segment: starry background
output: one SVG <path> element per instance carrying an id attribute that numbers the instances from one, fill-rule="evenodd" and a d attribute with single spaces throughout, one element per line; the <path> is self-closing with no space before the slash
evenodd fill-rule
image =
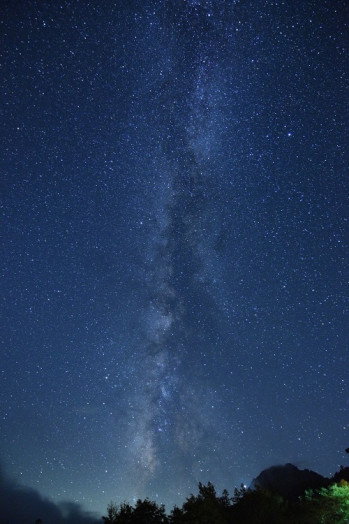
<path id="1" fill-rule="evenodd" d="M 247 483 L 265 467 L 287 462 L 328 475 L 345 463 L 344 449 L 348 446 L 348 255 L 346 211 L 348 188 L 346 147 L 346 12 L 343 0 L 217 0 L 21 1 L 1 3 L 1 134 L 2 252 L 1 461 L 5 474 L 57 502 L 70 499 L 102 514 L 111 499 L 118 502 L 148 496 L 171 507 L 196 490 L 198 481 L 212 481 L 219 490 Z"/>

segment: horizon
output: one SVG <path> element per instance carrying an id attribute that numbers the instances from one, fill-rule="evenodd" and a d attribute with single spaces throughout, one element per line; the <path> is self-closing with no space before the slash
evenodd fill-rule
<path id="1" fill-rule="evenodd" d="M 0 507 L 2 513 L 1 517 L 5 519 L 11 517 L 11 509 L 15 503 L 17 508 L 22 508 L 22 513 L 18 514 L 15 509 L 14 514 L 19 524 L 29 521 L 26 519 L 39 517 L 44 523 L 49 519 L 52 524 L 67 522 L 74 522 L 74 524 L 94 524 L 104 516 L 107 512 L 110 503 L 120 508 L 122 504 L 134 505 L 141 499 L 119 501 L 111 500 L 102 511 L 90 508 L 88 511 L 77 501 L 64 500 L 55 503 L 51 499 L 41 496 L 39 492 L 12 481 L 2 474 L 0 480 L 2 496 Z M 255 482 L 259 481 L 257 485 L 263 489 L 276 490 L 275 485 L 280 482 L 280 472 L 286 473 L 286 468 L 290 466 L 299 473 L 311 473 L 321 477 L 323 481 L 334 481 L 334 477 L 330 478 L 319 475 L 316 471 L 307 469 L 299 469 L 293 464 L 287 463 L 272 466 L 262 471 L 247 485 L 241 484 L 230 490 L 224 489 L 229 497 L 236 496 L 236 491 L 242 488 L 253 491 L 257 488 Z M 164 506 L 165 513 L 169 516 L 175 507 L 181 507 L 181 504 L 174 504 L 170 506 L 163 504 L 159 501 L 155 501 L 158 507 Z M 194 493 L 190 493 L 182 500 L 182 504 L 199 491 L 202 483 L 200 481 Z M 296 485 L 293 477 L 293 489 L 287 484 L 287 492 L 290 498 Z M 336 475 L 345 470 L 349 475 L 349 466 L 345 467 L 341 466 Z M 211 482 L 207 482 L 206 486 L 213 485 L 218 498 L 221 494 Z M 285 484 L 280 491 L 285 497 Z M 149 497 L 142 499 L 152 501 Z M 274 477 L 269 476 L 274 471 Z M 296 481 L 300 484 L 300 478 Z M 267 478 L 264 473 L 268 473 Z M 264 484 L 266 481 L 268 487 Z"/>
<path id="2" fill-rule="evenodd" d="M 8 516 L 7 507 L 11 505 L 15 499 L 18 506 L 24 505 L 30 513 L 37 512 L 37 516 L 44 517 L 44 522 L 48 514 L 50 518 L 58 518 L 66 516 L 69 522 L 73 516 L 75 524 L 87 524 L 95 519 L 101 520 L 102 516 L 107 513 L 107 509 L 110 503 L 114 503 L 118 506 L 123 503 L 133 505 L 139 500 L 153 500 L 146 496 L 142 499 L 137 499 L 117 501 L 114 499 L 110 500 L 102 511 L 91 508 L 87 509 L 77 501 L 66 499 L 56 502 L 49 498 L 43 496 L 37 491 L 8 478 L 2 472 L 0 480 L 2 493 L 4 494 L 1 510 Z M 291 463 L 275 464 L 263 470 L 251 480 L 248 485 L 241 483 L 240 485 L 230 489 L 224 488 L 220 491 L 215 488 L 218 497 L 226 489 L 230 497 L 234 494 L 234 490 L 242 487 L 255 490 L 254 482 L 266 472 L 271 472 L 276 469 L 285 471 L 287 466 L 291 466 L 299 472 L 309 472 L 320 476 L 325 480 L 331 481 L 333 476 L 327 477 L 320 474 L 316 471 L 307 468 L 301 469 Z M 174 507 L 182 505 L 172 503 L 171 505 L 165 504 L 158 500 L 154 500 L 158 506 L 164 506 L 167 515 L 169 515 Z M 196 490 L 186 495 L 181 502 L 183 504 L 191 495 L 198 493 L 199 485 L 213 484 L 209 481 L 202 484 L 200 480 L 196 486 Z M 349 470 L 349 466 L 345 467 L 341 466 L 345 470 Z M 276 476 L 273 482 L 276 483 Z M 334 473 L 338 474 L 341 470 Z"/>

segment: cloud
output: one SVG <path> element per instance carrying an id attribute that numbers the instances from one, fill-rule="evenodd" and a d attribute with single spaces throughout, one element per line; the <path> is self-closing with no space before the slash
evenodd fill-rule
<path id="1" fill-rule="evenodd" d="M 35 523 L 36 519 L 41 519 L 43 524 L 95 524 L 100 521 L 100 517 L 84 511 L 82 507 L 78 504 L 73 502 L 64 502 L 58 505 L 44 497 L 32 488 L 25 487 L 12 481 L 6 477 L 0 468 L 0 520 L 5 523 L 12 522 L 19 524 Z"/>

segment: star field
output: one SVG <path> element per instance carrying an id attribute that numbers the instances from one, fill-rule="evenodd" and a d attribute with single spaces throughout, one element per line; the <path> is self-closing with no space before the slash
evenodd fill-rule
<path id="1" fill-rule="evenodd" d="M 1 80 L 2 268 L 1 442 L 0 459 L 6 475 L 58 503 L 69 500 L 102 514 L 111 498 L 117 503 L 147 496 L 170 508 L 196 490 L 198 481 L 214 483 L 218 490 L 249 483 L 263 468 L 287 461 L 329 476 L 345 461 L 344 450 L 348 445 L 348 272 L 347 80 L 347 10 L 343 1 L 197 0 L 57 2 L 49 1 L 3 2 L 1 9 Z"/>

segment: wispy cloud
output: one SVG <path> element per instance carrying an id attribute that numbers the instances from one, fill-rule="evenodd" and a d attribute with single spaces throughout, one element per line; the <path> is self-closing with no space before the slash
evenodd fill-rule
<path id="1" fill-rule="evenodd" d="M 71 501 L 67 501 L 57 504 L 48 499 L 43 497 L 40 493 L 35 490 L 16 483 L 7 477 L 0 468 L 0 514 L 2 522 L 14 522 L 17 524 L 25 524 L 41 519 L 43 523 L 56 524 L 95 524 L 100 520 L 99 516 L 84 511 L 80 505 Z"/>

